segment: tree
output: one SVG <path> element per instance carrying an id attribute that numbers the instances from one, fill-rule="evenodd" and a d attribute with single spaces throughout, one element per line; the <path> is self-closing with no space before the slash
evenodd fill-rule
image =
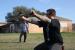
<path id="1" fill-rule="evenodd" d="M 15 22 L 19 21 L 19 18 L 21 14 L 25 14 L 23 15 L 30 17 L 34 15 L 31 15 L 32 11 L 31 10 L 33 9 L 34 10 L 39 14 L 44 15 L 46 13 L 42 12 L 41 12 L 33 8 L 29 9 L 29 8 L 22 6 L 18 6 L 13 8 L 13 12 L 9 12 L 6 17 L 6 21 L 9 22 Z"/>

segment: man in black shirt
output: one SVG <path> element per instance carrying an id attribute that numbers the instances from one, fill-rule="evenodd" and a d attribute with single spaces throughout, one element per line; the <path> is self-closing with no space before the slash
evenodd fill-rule
<path id="1" fill-rule="evenodd" d="M 40 27 L 43 27 L 43 31 L 45 43 L 49 44 L 47 45 L 51 45 L 58 44 L 63 45 L 63 41 L 62 37 L 60 33 L 60 24 L 58 19 L 56 19 L 56 11 L 53 9 L 49 9 L 47 10 L 47 14 L 48 15 L 44 16 L 38 14 L 34 11 L 32 11 L 35 16 L 36 17 L 41 21 L 36 21 L 30 20 L 28 17 L 28 19 L 23 17 L 23 19 L 31 23 L 36 24 Z M 58 49 L 57 48 L 57 50 L 58 50 Z"/>

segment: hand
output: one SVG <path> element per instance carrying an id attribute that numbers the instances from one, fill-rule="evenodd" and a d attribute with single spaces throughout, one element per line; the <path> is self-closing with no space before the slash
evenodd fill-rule
<path id="1" fill-rule="evenodd" d="M 27 18 L 23 16 L 22 15 L 22 19 L 26 20 Z"/>
<path id="2" fill-rule="evenodd" d="M 37 14 L 33 9 L 32 12 L 35 17 Z"/>

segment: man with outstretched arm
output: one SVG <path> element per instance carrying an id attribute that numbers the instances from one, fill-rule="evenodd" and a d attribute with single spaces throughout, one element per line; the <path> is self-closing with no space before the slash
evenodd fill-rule
<path id="1" fill-rule="evenodd" d="M 23 19 L 29 22 L 37 25 L 41 27 L 43 27 L 43 31 L 45 43 L 48 45 L 49 49 L 50 50 L 61 50 L 61 48 L 63 44 L 63 39 L 60 32 L 60 24 L 58 19 L 56 19 L 56 11 L 53 9 L 48 9 L 47 12 L 47 16 L 43 16 L 38 14 L 34 11 L 32 11 L 35 16 L 36 17 L 41 21 L 34 21 L 28 18 L 22 17 Z M 58 49 L 54 49 L 54 46 L 57 46 L 59 47 L 55 47 Z M 57 45 L 57 44 L 58 44 L 59 45 Z M 53 47 L 52 48 L 52 46 L 53 46 Z"/>
<path id="2" fill-rule="evenodd" d="M 29 26 L 28 22 L 23 19 L 22 17 L 25 17 L 22 13 L 20 16 L 20 30 L 21 32 L 20 33 L 19 42 L 23 41 L 22 40 L 22 36 L 24 36 L 24 42 L 26 42 L 27 34 L 28 32 L 29 34 L 29 29 L 28 31 Z M 27 18 L 28 17 L 26 17 L 26 18 Z"/>

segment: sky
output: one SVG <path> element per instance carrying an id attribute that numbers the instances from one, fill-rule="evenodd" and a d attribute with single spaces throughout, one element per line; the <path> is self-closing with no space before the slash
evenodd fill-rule
<path id="1" fill-rule="evenodd" d="M 75 3 L 75 0 L 0 0 L 0 21 L 5 21 L 5 16 L 6 16 L 8 12 L 12 12 L 14 7 L 19 6 L 24 6 L 30 8 L 34 7 L 36 9 L 42 12 L 46 12 L 46 10 L 50 8 L 54 8 L 56 10 L 57 14 L 57 16 L 64 17 L 62 18 L 67 18 L 71 20 L 72 20 L 73 23 L 75 23 L 75 5 L 74 7 Z"/>

